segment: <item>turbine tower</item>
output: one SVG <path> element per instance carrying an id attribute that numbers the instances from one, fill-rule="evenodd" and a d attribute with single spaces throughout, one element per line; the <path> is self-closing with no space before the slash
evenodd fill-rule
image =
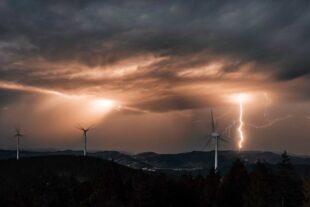
<path id="1" fill-rule="evenodd" d="M 16 151 L 16 159 L 19 160 L 19 156 L 20 158 L 19 153 L 19 148 L 20 138 L 23 137 L 23 133 L 22 135 L 19 128 L 17 128 L 15 129 L 16 133 L 14 136 L 14 138 L 15 136 L 17 140 Z"/>
<path id="2" fill-rule="evenodd" d="M 86 156 L 87 154 L 87 147 L 86 149 L 87 145 L 87 134 L 88 132 L 92 127 L 85 128 L 81 126 L 79 126 L 78 129 L 79 129 L 83 132 L 84 144 L 84 150 L 83 155 Z"/>
<path id="3" fill-rule="evenodd" d="M 210 110 L 211 120 L 211 133 L 208 137 L 207 145 L 208 144 L 214 139 L 215 141 L 215 149 L 214 166 L 214 170 L 217 171 L 218 171 L 218 155 L 219 139 L 220 141 L 229 142 L 221 136 L 220 135 L 217 131 L 216 128 L 213 113 L 212 107 Z"/>

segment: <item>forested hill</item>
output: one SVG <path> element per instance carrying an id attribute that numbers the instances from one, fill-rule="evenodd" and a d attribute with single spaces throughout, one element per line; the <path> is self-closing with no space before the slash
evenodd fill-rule
<path id="1" fill-rule="evenodd" d="M 288 156 L 284 154 L 276 169 L 271 169 L 269 164 L 259 162 L 254 165 L 253 170 L 248 171 L 243 162 L 237 159 L 233 163 L 228 173 L 224 176 L 219 173 L 210 170 L 207 176 L 199 176 L 186 175 L 175 177 L 152 172 L 137 170 L 117 164 L 113 161 L 108 161 L 92 157 L 86 157 L 67 155 L 61 155 L 23 158 L 18 161 L 12 159 L 0 160 L 0 206 L 31 207 L 59 206 L 64 207 L 68 206 L 93 207 L 99 206 L 112 207 L 122 206 L 127 207 L 156 207 L 160 206 L 164 207 L 213 206 L 223 207 L 234 206 L 254 206 L 259 202 L 264 206 L 280 206 L 283 202 L 290 206 L 302 206 L 308 189 L 303 193 L 302 185 L 309 186 L 309 178 L 300 179 L 296 174 Z"/>
<path id="2" fill-rule="evenodd" d="M 183 189 L 184 192 L 190 192 L 184 185 L 180 188 L 175 186 L 173 182 L 169 182 L 160 175 L 150 174 L 123 166 L 110 161 L 106 161 L 98 158 L 75 156 L 47 156 L 41 157 L 24 158 L 18 161 L 12 159 L 8 160 L 0 160 L 0 206 L 29 206 L 33 207 L 38 206 L 42 207 L 47 206 L 130 206 L 162 206 L 170 202 L 169 200 L 178 194 L 173 191 L 176 189 Z M 182 202 L 192 201 L 193 197 L 180 201 L 174 197 L 173 206 L 178 206 Z"/>
<path id="3" fill-rule="evenodd" d="M 145 171 L 153 171 L 166 173 L 176 175 L 181 175 L 185 173 L 191 173 L 194 175 L 200 174 L 207 175 L 210 168 L 212 168 L 214 164 L 214 151 L 196 151 L 173 154 L 162 154 L 151 152 L 147 152 L 136 154 L 132 154 L 115 151 L 100 151 L 96 152 L 89 152 L 88 156 L 99 158 L 106 160 L 112 160 L 117 163 L 126 166 L 136 169 L 142 169 Z M 266 162 L 272 165 L 275 165 L 281 161 L 281 154 L 271 152 L 249 151 L 243 151 L 239 152 L 233 151 L 219 151 L 219 168 L 222 174 L 226 174 L 229 170 L 233 162 L 237 159 L 241 159 L 250 171 L 257 161 Z M 294 165 L 299 175 L 310 175 L 310 157 L 302 156 L 290 155 L 291 161 Z M 73 155 L 75 156 L 82 155 L 82 151 L 75 151 L 67 150 L 65 151 L 44 151 L 40 152 L 32 151 L 21 151 L 21 157 L 28 157 L 60 155 Z M 0 159 L 16 158 L 16 152 L 13 150 L 0 150 Z"/>

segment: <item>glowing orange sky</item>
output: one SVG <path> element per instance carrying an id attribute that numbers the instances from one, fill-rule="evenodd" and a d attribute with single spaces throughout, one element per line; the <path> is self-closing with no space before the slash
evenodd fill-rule
<path id="1" fill-rule="evenodd" d="M 23 142 L 23 148 L 35 148 L 80 149 L 81 139 L 80 132 L 75 128 L 77 124 L 97 126 L 90 132 L 89 149 L 107 150 L 176 152 L 194 150 L 200 150 L 205 141 L 205 137 L 210 131 L 209 108 L 213 106 L 219 129 L 233 140 L 229 144 L 221 146 L 221 149 L 236 149 L 241 135 L 237 133 L 240 108 L 239 103 L 232 100 L 235 95 L 242 93 L 250 95 L 250 100 L 243 103 L 242 126 L 245 137 L 243 144 L 243 150 L 266 150 L 281 151 L 285 149 L 295 153 L 309 154 L 309 125 L 310 107 L 309 60 L 308 56 L 310 49 L 307 31 L 309 20 L 309 9 L 297 2 L 293 11 L 290 5 L 256 1 L 252 4 L 246 1 L 208 3 L 204 1 L 165 2 L 151 1 L 147 2 L 133 1 L 116 2 L 78 1 L 70 2 L 52 1 L 40 3 L 30 0 L 27 4 L 17 1 L 4 1 L 0 3 L 0 148 L 12 148 L 15 141 L 9 138 L 14 125 L 20 125 L 27 135 Z"/>

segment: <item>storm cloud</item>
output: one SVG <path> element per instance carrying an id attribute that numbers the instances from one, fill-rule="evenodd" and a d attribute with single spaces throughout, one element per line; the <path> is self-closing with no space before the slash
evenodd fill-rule
<path id="1" fill-rule="evenodd" d="M 252 106 L 257 114 L 249 116 L 249 120 L 263 113 L 266 107 L 265 93 L 271 96 L 275 116 L 286 115 L 285 111 L 297 113 L 295 122 L 306 125 L 303 118 L 309 114 L 310 90 L 310 26 L 310 2 L 306 0 L 290 1 L 239 0 L 233 1 L 199 0 L 193 1 L 135 0 L 131 1 L 97 0 L 50 1 L 32 0 L 1 0 L 0 5 L 0 105 L 1 124 L 10 119 L 15 122 L 22 110 L 30 129 L 32 123 L 50 123 L 46 127 L 54 125 L 70 127 L 71 122 L 84 118 L 88 111 L 79 116 L 80 108 L 88 107 L 87 97 L 112 100 L 119 104 L 121 110 L 109 117 L 113 126 L 105 128 L 107 135 L 116 139 L 114 146 L 120 146 L 122 133 L 116 125 L 120 125 L 127 130 L 126 136 L 130 136 L 134 141 L 138 136 L 140 140 L 129 144 L 133 150 L 141 150 L 135 145 L 147 146 L 142 140 L 146 137 L 171 136 L 175 142 L 180 136 L 185 148 L 194 143 L 186 139 L 196 133 L 203 133 L 192 126 L 197 114 L 210 115 L 204 110 L 211 106 L 220 111 L 231 106 L 230 96 L 237 93 L 244 93 L 254 94 Z M 309 133 L 305 128 L 299 131 L 301 139 L 306 139 Z M 134 128 L 137 125 L 148 123 L 146 129 Z M 171 128 L 167 129 L 169 124 L 182 129 L 176 132 Z M 159 134 L 149 132 L 154 126 Z M 254 137 L 263 133 L 251 131 Z M 276 130 L 271 133 L 277 136 L 281 130 Z M 62 116 L 66 118 L 60 122 L 58 118 Z"/>
<path id="2" fill-rule="evenodd" d="M 0 41 L 1 65 L 1 79 L 36 85 L 44 85 L 42 79 L 48 78 L 51 85 L 59 85 L 59 80 L 66 82 L 78 69 L 74 68 L 65 72 L 60 68 L 53 68 L 53 64 L 77 64 L 84 65 L 90 70 L 95 67 L 104 67 L 123 60 L 146 55 L 152 55 L 159 60 L 142 69 L 129 80 L 133 82 L 143 77 L 166 83 L 183 77 L 176 77 L 176 73 L 189 69 L 204 67 L 216 61 L 222 62 L 217 73 L 221 76 L 244 69 L 247 77 L 262 73 L 277 81 L 287 81 L 292 79 L 301 78 L 309 79 L 309 71 L 310 61 L 307 54 L 310 54 L 310 30 L 308 26 L 310 19 L 310 10 L 308 1 L 217 1 L 41 1 L 29 0 L 31 1 L 2 1 L 0 8 Z M 75 85 L 75 78 L 71 78 L 71 83 Z M 46 71 L 48 67 L 51 71 Z"/>

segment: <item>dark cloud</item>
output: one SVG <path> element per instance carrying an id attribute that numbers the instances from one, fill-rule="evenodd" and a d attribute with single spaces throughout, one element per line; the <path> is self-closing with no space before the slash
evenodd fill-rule
<path id="1" fill-rule="evenodd" d="M 0 90 L 0 98 L 1 96 L 0 102 L 0 106 L 3 107 L 4 107 L 9 104 L 15 103 L 23 94 L 23 92 L 18 91 L 4 90 Z"/>
<path id="2" fill-rule="evenodd" d="M 0 89 L 0 98 L 1 96 L 0 103 L 0 111 L 2 107 L 3 108 L 7 108 L 17 103 L 26 104 L 33 102 L 33 100 L 37 100 L 40 96 L 37 95 L 39 94 L 26 92 L 24 91 L 10 90 L 6 90 Z"/>
<path id="3" fill-rule="evenodd" d="M 51 1 L 33 0 L 0 0 L 0 120 L 1 130 L 0 137 L 9 137 L 9 128 L 20 122 L 29 136 L 29 147 L 39 146 L 72 147 L 80 148 L 79 134 L 74 127 L 75 122 L 85 121 L 85 126 L 92 122 L 101 123 L 91 134 L 90 148 L 115 149 L 138 151 L 155 150 L 168 152 L 200 149 L 209 127 L 209 107 L 214 106 L 214 113 L 221 129 L 227 127 L 238 118 L 239 107 L 231 95 L 245 91 L 250 97 L 244 108 L 244 123 L 263 124 L 270 119 L 292 115 L 292 118 L 265 129 L 251 129 L 245 126 L 246 149 L 279 150 L 287 149 L 293 152 L 309 154 L 309 129 L 308 125 L 310 92 L 309 78 L 310 74 L 310 0 L 292 0 L 275 1 L 259 0 L 211 0 L 181 1 L 153 0 L 104 0 L 55 0 Z M 116 107 L 104 114 L 97 101 L 112 99 Z M 0 147 L 14 146 L 14 141 L 0 138 Z M 26 139 L 22 146 L 27 148 Z"/>
<path id="4" fill-rule="evenodd" d="M 204 101 L 201 97 L 177 94 L 165 94 L 165 95 L 152 99 L 154 100 L 147 101 L 143 101 L 140 103 L 133 105 L 133 107 L 151 111 L 163 112 L 167 111 L 176 110 L 183 110 L 199 108 L 210 106 L 210 102 L 209 104 Z"/>
<path id="5" fill-rule="evenodd" d="M 310 19 L 310 3 L 306 1 L 248 1 L 244 0 L 232 1 L 90 1 L 77 0 L 73 1 L 42 1 L 36 0 L 22 1 L 8 1 L 1 1 L 0 8 L 0 70 L 1 80 L 10 81 L 15 81 L 26 84 L 47 87 L 66 89 L 100 86 L 105 89 L 122 90 L 134 90 L 143 84 L 145 88 L 152 88 L 156 84 L 161 92 L 180 84 L 200 82 L 211 79 L 225 80 L 225 75 L 241 71 L 245 74 L 235 81 L 241 81 L 262 73 L 276 81 L 286 81 L 298 78 L 309 79 L 310 63 L 308 56 L 310 52 L 310 30 L 308 26 Z M 140 56 L 149 54 L 162 59 L 144 67 L 139 68 L 139 72 L 120 79 L 116 78 L 112 80 L 104 77 L 100 79 L 91 80 L 86 77 L 72 77 L 75 73 L 83 70 L 77 67 L 72 69 L 51 67 L 52 64 L 58 64 L 71 63 L 83 65 L 90 70 L 97 66 L 107 66 L 128 59 Z M 223 62 L 216 77 L 180 77 L 177 73 L 207 66 L 217 61 Z M 189 103 L 185 98 L 170 96 L 172 97 L 145 100 L 145 104 L 162 103 L 164 99 L 170 108 L 181 109 L 200 105 Z M 244 70 L 250 63 L 251 67 Z"/>

